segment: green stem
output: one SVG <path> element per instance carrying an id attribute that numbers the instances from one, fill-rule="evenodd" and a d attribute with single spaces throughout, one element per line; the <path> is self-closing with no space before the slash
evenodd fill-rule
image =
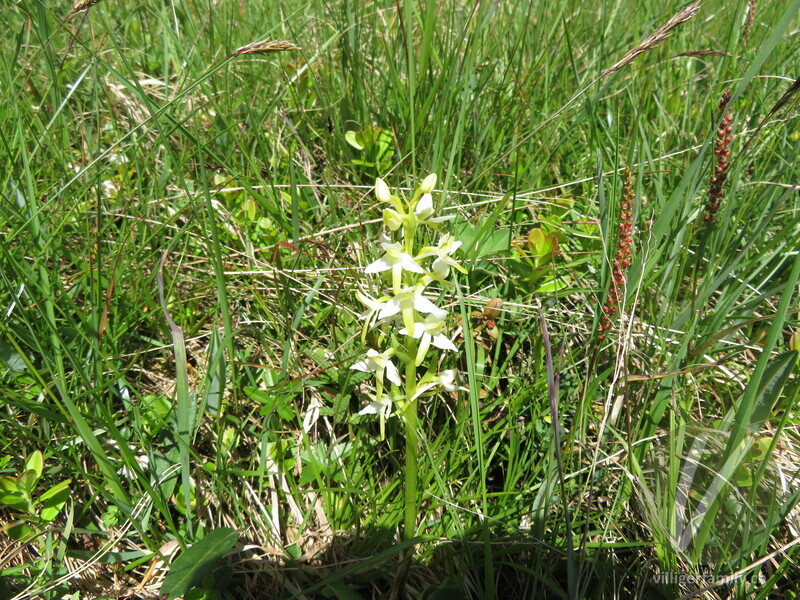
<path id="1" fill-rule="evenodd" d="M 419 446 L 417 405 L 415 401 L 407 401 L 403 409 L 403 415 L 405 430 L 405 457 L 406 461 L 404 499 L 405 503 L 404 510 L 404 539 L 413 538 L 416 532 L 418 512 L 417 494 L 418 480 L 418 460 Z M 405 390 L 407 399 L 413 398 L 416 393 L 417 382 L 416 377 L 416 367 L 413 360 L 416 355 L 416 345 L 415 341 L 408 347 L 410 360 L 405 364 Z"/>
<path id="2" fill-rule="evenodd" d="M 412 255 L 413 257 L 414 245 L 414 239 L 416 228 L 416 220 L 413 214 L 411 214 L 403 229 L 403 237 L 404 251 Z"/>

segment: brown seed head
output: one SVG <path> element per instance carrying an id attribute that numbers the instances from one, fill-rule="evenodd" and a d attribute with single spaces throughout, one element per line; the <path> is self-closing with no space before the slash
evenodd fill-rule
<path id="1" fill-rule="evenodd" d="M 78 14 L 88 10 L 88 9 L 102 0 L 78 0 L 73 6 L 66 18 L 68 20 L 73 18 Z"/>
<path id="2" fill-rule="evenodd" d="M 271 53 L 289 51 L 300 50 L 301 48 L 293 43 L 288 41 L 278 41 L 264 40 L 259 42 L 255 42 L 241 47 L 234 52 L 231 56 L 259 54 Z"/>

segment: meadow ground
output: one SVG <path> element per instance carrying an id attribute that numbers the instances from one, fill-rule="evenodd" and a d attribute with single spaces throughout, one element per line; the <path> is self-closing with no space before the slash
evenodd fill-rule
<path id="1" fill-rule="evenodd" d="M 65 3 L 8 0 L 0 12 L 0 378 L 0 598 L 500 598 L 797 598 L 799 525 L 797 515 L 800 242 L 797 1 L 435 2 L 111 0 Z"/>

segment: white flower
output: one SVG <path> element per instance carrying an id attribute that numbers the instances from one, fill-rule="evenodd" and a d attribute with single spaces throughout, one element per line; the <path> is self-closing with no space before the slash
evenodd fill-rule
<path id="1" fill-rule="evenodd" d="M 396 231 L 405 223 L 407 216 L 403 202 L 398 198 L 392 195 L 388 185 L 380 178 L 376 178 L 375 191 L 378 200 L 392 205 L 392 208 L 385 208 L 383 214 L 383 219 L 386 226 L 392 231 Z"/>
<path id="2" fill-rule="evenodd" d="M 115 151 L 109 151 L 106 156 L 107 159 L 111 164 L 119 166 L 128 163 L 129 161 L 128 157 L 124 154 L 119 153 Z"/>
<path id="3" fill-rule="evenodd" d="M 418 349 L 415 359 L 415 363 L 418 367 L 422 362 L 431 344 L 442 350 L 446 350 L 457 351 L 457 348 L 450 339 L 442 333 L 444 322 L 446 315 L 434 314 L 430 314 L 421 322 L 415 322 L 413 332 L 409 332 L 408 328 L 402 328 L 399 333 L 405 335 L 409 335 L 413 338 L 421 340 Z"/>
<path id="4" fill-rule="evenodd" d="M 104 180 L 100 183 L 102 188 L 104 197 L 109 198 L 115 198 L 118 192 L 118 189 L 114 182 L 108 180 Z"/>
<path id="5" fill-rule="evenodd" d="M 466 274 L 467 272 L 451 255 L 461 247 L 462 243 L 449 234 L 445 234 L 440 239 L 436 247 L 430 246 L 422 248 L 416 258 L 419 260 L 431 256 L 436 256 L 432 268 L 433 273 L 439 278 L 444 279 L 449 275 L 450 267 L 455 268 L 462 273 Z"/>
<path id="6" fill-rule="evenodd" d="M 359 319 L 364 319 L 361 338 L 362 344 L 366 339 L 367 333 L 369 329 L 377 326 L 380 314 L 384 309 L 389 299 L 388 297 L 383 297 L 377 300 L 357 290 L 356 293 L 357 298 L 368 308 L 359 315 Z"/>
<path id="7" fill-rule="evenodd" d="M 403 224 L 404 220 L 404 215 L 400 214 L 395 210 L 390 208 L 386 208 L 383 212 L 383 219 L 384 223 L 391 231 L 395 231 L 399 229 Z"/>
<path id="8" fill-rule="evenodd" d="M 440 386 L 447 391 L 453 392 L 458 391 L 469 391 L 467 387 L 459 386 L 456 382 L 456 372 L 453 370 L 445 370 L 439 375 L 426 375 L 421 379 L 414 395 L 412 401 L 426 393 Z"/>
<path id="9" fill-rule="evenodd" d="M 376 315 L 384 308 L 388 299 L 375 299 L 363 293 L 359 289 L 355 292 L 357 297 L 368 309 L 359 314 L 359 319 L 367 319 L 370 323 L 375 320 Z"/>
<path id="10" fill-rule="evenodd" d="M 380 435 L 381 439 L 385 439 L 385 420 L 391 416 L 394 398 L 382 392 L 377 394 L 367 394 L 373 400 L 358 413 L 360 415 L 366 415 L 375 414 L 380 416 Z M 397 399 L 399 399 L 403 396 L 398 396 Z"/>
<path id="11" fill-rule="evenodd" d="M 469 391 L 469 388 L 463 386 L 459 386 L 456 380 L 456 371 L 451 369 L 442 371 L 440 375 L 441 384 L 446 391 L 454 392 L 457 391 Z"/>
<path id="12" fill-rule="evenodd" d="M 388 394 L 384 393 L 379 396 L 369 394 L 369 396 L 373 401 L 357 413 L 360 415 L 376 414 L 381 415 L 385 418 L 391 415 L 393 402 L 392 398 Z"/>
<path id="13" fill-rule="evenodd" d="M 364 269 L 365 273 L 370 274 L 391 270 L 393 291 L 395 294 L 399 293 L 402 282 L 402 274 L 403 270 L 419 273 L 424 273 L 424 269 L 417 264 L 413 257 L 404 251 L 401 243 L 384 243 L 383 244 L 385 251 L 384 256 L 370 264 Z"/>
<path id="14" fill-rule="evenodd" d="M 145 471 L 149 465 L 149 456 L 145 454 L 141 453 L 134 456 L 136 462 L 142 471 Z M 127 479 L 131 480 L 136 479 L 137 476 L 135 470 L 126 465 L 121 467 L 118 472 Z M 134 448 L 132 445 L 131 447 L 132 451 Z"/>
<path id="15" fill-rule="evenodd" d="M 402 386 L 398 370 L 390 358 L 395 352 L 391 349 L 379 354 L 375 349 L 369 349 L 367 353 L 367 358 L 352 365 L 350 368 L 361 372 L 374 373 L 377 380 L 382 382 L 384 376 L 397 386 Z"/>
<path id="16" fill-rule="evenodd" d="M 418 286 L 403 288 L 397 294 L 384 304 L 378 315 L 379 319 L 387 318 L 400 313 L 404 324 L 408 334 L 413 336 L 415 332 L 415 324 L 414 311 L 433 315 L 442 320 L 446 318 L 447 312 L 439 308 L 432 302 L 423 296 L 424 285 L 416 285 Z"/>
<path id="17" fill-rule="evenodd" d="M 418 224 L 424 224 L 434 226 L 441 222 L 452 219 L 456 215 L 450 215 L 438 217 L 432 217 L 434 210 L 432 197 L 430 193 L 425 193 L 420 198 L 414 208 L 414 214 Z"/>

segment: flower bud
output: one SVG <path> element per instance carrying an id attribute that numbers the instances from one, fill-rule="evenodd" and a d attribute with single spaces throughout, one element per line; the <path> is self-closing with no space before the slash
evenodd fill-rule
<path id="1" fill-rule="evenodd" d="M 377 178 L 375 185 L 375 194 L 379 201 L 384 202 L 391 202 L 391 193 L 389 188 L 387 184 L 381 178 Z"/>
<path id="2" fill-rule="evenodd" d="M 429 193 L 433 191 L 437 182 L 437 176 L 435 173 L 431 173 L 422 182 L 419 187 L 419 191 L 424 194 Z"/>

